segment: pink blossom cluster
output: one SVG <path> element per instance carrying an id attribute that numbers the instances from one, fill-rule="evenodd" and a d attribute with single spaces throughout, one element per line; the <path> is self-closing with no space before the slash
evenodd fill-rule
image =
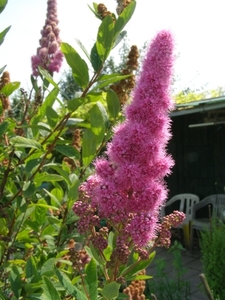
<path id="1" fill-rule="evenodd" d="M 106 153 L 108 158 L 98 158 L 95 162 L 95 173 L 87 179 L 83 186 L 90 200 L 91 205 L 97 208 L 98 216 L 107 220 L 118 232 L 118 241 L 128 246 L 132 244 L 135 247 L 143 247 L 151 240 L 155 238 L 159 211 L 167 197 L 167 188 L 163 178 L 170 174 L 173 163 L 171 156 L 167 154 L 166 148 L 168 141 L 171 137 L 169 111 L 173 106 L 169 93 L 172 72 L 173 58 L 173 39 L 171 33 L 167 31 L 162 31 L 155 37 L 150 46 L 143 64 L 143 68 L 136 87 L 133 92 L 133 101 L 124 109 L 125 121 L 114 129 L 114 135 L 112 141 L 108 144 Z M 73 211 L 76 213 L 76 206 Z"/>
<path id="2" fill-rule="evenodd" d="M 61 41 L 59 37 L 59 31 L 58 24 L 59 22 L 57 16 L 57 0 L 48 0 L 47 7 L 47 15 L 46 19 L 45 24 L 41 32 L 41 38 L 39 42 L 40 47 L 38 47 L 36 55 L 32 56 L 31 58 L 33 74 L 34 76 L 38 76 L 39 72 L 38 68 L 39 66 L 45 69 L 51 73 L 58 72 L 62 64 L 63 59 L 63 55 L 60 49 L 60 45 Z"/>

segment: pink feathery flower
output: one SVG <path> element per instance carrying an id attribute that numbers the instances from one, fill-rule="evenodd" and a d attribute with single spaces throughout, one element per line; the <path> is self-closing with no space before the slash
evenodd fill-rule
<path id="1" fill-rule="evenodd" d="M 169 111 L 173 106 L 169 92 L 172 72 L 173 60 L 173 39 L 170 32 L 166 31 L 162 31 L 155 37 L 150 46 L 143 64 L 143 68 L 136 87 L 133 93 L 133 99 L 130 105 L 127 106 L 124 111 L 126 119 L 124 123 L 117 126 L 114 130 L 114 135 L 112 141 L 107 147 L 107 151 L 108 159 L 102 158 L 97 159 L 95 163 L 96 173 L 89 177 L 83 187 L 90 199 L 93 206 L 97 207 L 98 217 L 107 219 L 112 224 L 120 224 L 119 228 L 123 228 L 120 234 L 125 244 L 132 240 L 135 247 L 143 247 L 151 240 L 155 238 L 159 211 L 167 197 L 167 188 L 163 178 L 170 174 L 173 163 L 171 156 L 167 154 L 166 147 L 171 136 L 170 129 L 170 124 Z M 76 202 L 73 207 L 76 214 Z"/>
<path id="2" fill-rule="evenodd" d="M 61 41 L 59 37 L 59 31 L 58 24 L 59 22 L 57 16 L 57 0 L 48 0 L 47 13 L 45 24 L 41 32 L 42 37 L 39 42 L 40 46 L 37 50 L 37 54 L 31 57 L 33 75 L 38 77 L 39 73 L 38 67 L 40 66 L 45 69 L 51 73 L 58 72 L 62 64 L 63 59 L 63 55 L 60 49 L 60 45 Z"/>

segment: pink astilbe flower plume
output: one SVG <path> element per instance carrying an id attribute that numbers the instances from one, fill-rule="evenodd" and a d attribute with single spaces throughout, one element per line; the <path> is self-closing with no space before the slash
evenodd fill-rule
<path id="1" fill-rule="evenodd" d="M 37 50 L 37 54 L 31 57 L 33 75 L 38 77 L 39 73 L 38 67 L 40 66 L 45 69 L 51 73 L 59 71 L 62 64 L 63 59 L 63 55 L 60 49 L 60 45 L 61 41 L 59 37 L 59 31 L 58 24 L 59 22 L 57 16 L 57 0 L 48 0 L 47 7 L 47 14 L 45 24 L 41 32 L 41 38 L 39 42 L 40 46 Z"/>
<path id="2" fill-rule="evenodd" d="M 82 188 L 89 197 L 91 205 L 95 208 L 98 213 L 99 218 L 106 219 L 110 224 L 114 224 L 119 229 L 118 238 L 120 244 L 123 243 L 128 246 L 132 243 L 134 247 L 145 247 L 155 236 L 157 227 L 159 210 L 164 203 L 167 197 L 167 188 L 164 181 L 164 177 L 170 174 L 173 163 L 171 156 L 167 154 L 166 147 L 171 136 L 170 129 L 170 119 L 168 115 L 169 111 L 173 106 L 169 93 L 172 72 L 173 58 L 173 39 L 170 32 L 166 31 L 162 31 L 155 37 L 150 46 L 143 64 L 143 68 L 136 87 L 133 92 L 133 100 L 124 110 L 126 121 L 122 124 L 118 125 L 114 130 L 114 135 L 112 141 L 107 147 L 107 153 L 108 159 L 102 158 L 97 159 L 95 163 L 96 170 L 94 175 L 90 176 L 82 186 Z M 77 209 L 79 201 L 73 207 L 75 214 Z"/>

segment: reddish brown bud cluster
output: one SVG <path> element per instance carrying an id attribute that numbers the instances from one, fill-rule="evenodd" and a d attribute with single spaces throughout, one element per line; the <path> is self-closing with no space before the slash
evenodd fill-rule
<path id="1" fill-rule="evenodd" d="M 5 96 L 5 95 L 1 93 L 1 89 L 7 84 L 10 83 L 10 76 L 9 72 L 5 71 L 2 75 L 0 79 L 0 99 L 2 103 L 3 111 L 8 110 L 10 109 L 10 105 L 9 98 Z"/>
<path id="2" fill-rule="evenodd" d="M 129 298 L 127 299 L 134 300 L 142 300 L 146 299 L 144 293 L 144 289 L 145 291 L 146 284 L 145 280 L 135 280 L 131 282 L 131 283 L 128 287 L 123 290 L 123 293 L 129 296 Z M 138 274 L 139 275 L 145 275 L 146 273 L 145 269 Z"/>
<path id="3" fill-rule="evenodd" d="M 72 239 L 71 239 L 68 244 L 68 246 L 69 252 L 63 258 L 72 262 L 73 268 L 79 272 L 80 272 L 84 269 L 85 265 L 89 263 L 90 259 L 90 258 L 87 253 L 84 249 L 78 250 L 76 250 L 76 244 L 74 240 Z"/>
<path id="4" fill-rule="evenodd" d="M 138 66 L 138 62 L 139 54 L 137 46 L 133 45 L 128 55 L 128 59 L 126 64 L 126 68 L 122 71 L 122 75 L 131 75 L 127 78 L 122 80 L 116 84 L 111 85 L 110 88 L 114 90 L 117 94 L 122 105 L 126 103 L 129 98 L 129 95 L 132 89 L 134 88 L 135 84 L 135 76 L 133 73 L 133 71 L 137 70 Z"/>
<path id="5" fill-rule="evenodd" d="M 125 8 L 133 1 L 131 0 L 117 0 L 118 5 L 116 9 L 118 15 L 120 15 Z"/>
<path id="6" fill-rule="evenodd" d="M 103 19 L 107 16 L 111 16 L 115 22 L 115 18 L 114 16 L 111 12 L 107 10 L 107 8 L 104 4 L 100 3 L 97 8 L 98 10 L 98 15 L 99 15 L 101 19 Z"/>

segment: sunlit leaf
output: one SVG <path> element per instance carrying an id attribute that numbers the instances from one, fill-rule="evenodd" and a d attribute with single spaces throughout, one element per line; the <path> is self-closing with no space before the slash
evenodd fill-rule
<path id="1" fill-rule="evenodd" d="M 0 13 L 3 11 L 6 6 L 8 2 L 8 0 L 0 0 Z"/>
<path id="2" fill-rule="evenodd" d="M 20 82 L 11 82 L 9 83 L 8 83 L 4 86 L 1 88 L 0 93 L 5 94 L 3 95 L 7 96 L 11 95 L 14 91 L 18 89 L 20 85 Z"/>
<path id="3" fill-rule="evenodd" d="M 98 284 L 97 271 L 97 267 L 96 263 L 94 259 L 91 259 L 91 260 L 88 264 L 85 271 L 86 271 L 86 281 L 88 285 L 89 294 L 90 296 L 90 300 L 97 300 L 98 298 Z"/>
<path id="4" fill-rule="evenodd" d="M 34 140 L 29 139 L 24 137 L 18 136 L 14 137 L 10 139 L 11 144 L 15 145 L 13 146 L 20 148 L 18 147 L 29 148 L 42 149 L 42 147 L 40 143 Z"/>
<path id="5" fill-rule="evenodd" d="M 61 45 L 61 49 L 63 53 L 65 56 L 67 62 L 71 68 L 75 80 L 82 89 L 86 88 L 89 82 L 89 78 L 88 67 L 86 63 L 80 56 L 78 53 L 73 47 L 66 43 L 62 43 Z"/>
<path id="6" fill-rule="evenodd" d="M 114 39 L 114 22 L 111 16 L 106 16 L 103 20 L 99 28 L 97 37 L 96 46 L 97 52 L 100 57 L 102 61 L 105 61 L 108 56 L 113 45 Z"/>
<path id="7" fill-rule="evenodd" d="M 54 285 L 50 279 L 46 276 L 43 276 L 43 287 L 42 285 L 43 292 L 43 296 L 44 296 L 46 300 L 61 300 L 60 294 L 59 293 L 56 289 Z"/>
<path id="8" fill-rule="evenodd" d="M 110 88 L 107 92 L 107 94 L 106 98 L 109 114 L 113 119 L 116 119 L 119 113 L 120 109 L 120 104 L 118 96 L 116 92 L 111 89 Z"/>
<path id="9" fill-rule="evenodd" d="M 106 299 L 116 299 L 118 297 L 119 293 L 120 284 L 118 284 L 118 283 L 114 281 L 114 282 L 107 283 L 103 288 L 102 290 L 102 294 L 105 298 Z"/>
<path id="10" fill-rule="evenodd" d="M 91 50 L 91 55 L 90 57 L 93 69 L 97 72 L 99 71 L 103 64 L 103 62 L 99 55 L 96 47 L 96 43 L 95 43 Z"/>
<path id="11" fill-rule="evenodd" d="M 97 144 L 95 135 L 91 130 L 87 129 L 88 130 L 85 130 L 82 141 L 82 156 L 83 164 L 84 166 L 88 166 L 91 162 L 95 156 Z"/>
<path id="12" fill-rule="evenodd" d="M 0 46 L 2 44 L 6 35 L 9 30 L 10 30 L 11 26 L 8 27 L 0 33 Z M 0 14 L 1 12 L 1 6 L 0 7 Z M 3 0 L 0 0 L 1 1 Z M 1 2 L 0 4 L 1 5 Z"/>

